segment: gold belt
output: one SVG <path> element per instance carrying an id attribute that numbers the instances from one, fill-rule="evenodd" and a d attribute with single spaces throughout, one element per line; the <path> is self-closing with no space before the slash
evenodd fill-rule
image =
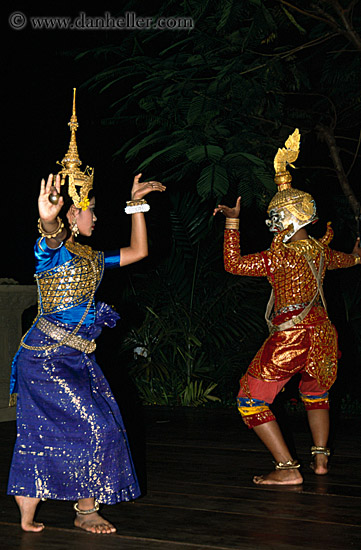
<path id="1" fill-rule="evenodd" d="M 274 318 L 281 314 L 290 312 L 291 311 L 300 310 L 298 309 L 303 309 L 307 306 L 309 302 L 303 302 L 305 303 L 294 304 L 287 306 L 281 308 L 274 312 L 273 317 Z"/>
<path id="2" fill-rule="evenodd" d="M 90 341 L 76 335 L 73 335 L 66 330 L 60 327 L 41 317 L 38 322 L 36 326 L 38 329 L 58 342 L 63 341 L 61 345 L 65 345 L 74 349 L 87 353 L 92 353 L 96 348 L 96 344 L 94 340 Z"/>

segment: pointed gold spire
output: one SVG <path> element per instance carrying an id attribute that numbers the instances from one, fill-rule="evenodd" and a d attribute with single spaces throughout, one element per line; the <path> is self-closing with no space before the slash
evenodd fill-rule
<path id="1" fill-rule="evenodd" d="M 294 167 L 292 163 L 296 161 L 299 155 L 300 141 L 300 133 L 297 127 L 294 132 L 288 138 L 285 143 L 285 147 L 278 150 L 274 160 L 275 176 L 274 180 L 278 187 L 279 191 L 287 189 L 291 187 L 292 177 L 286 166 Z"/>
<path id="2" fill-rule="evenodd" d="M 88 194 L 93 186 L 93 177 L 94 173 L 93 169 L 87 166 L 83 173 L 79 168 L 82 163 L 79 157 L 76 140 L 76 132 L 79 125 L 77 120 L 76 111 L 76 104 L 75 100 L 76 96 L 76 87 L 73 90 L 73 100 L 72 115 L 68 124 L 70 128 L 71 134 L 68 151 L 61 162 L 57 162 L 62 166 L 62 170 L 58 173 L 61 175 L 61 185 L 65 185 L 67 175 L 68 176 L 69 184 L 68 191 L 69 195 L 73 200 L 74 205 L 78 208 L 86 210 L 89 204 Z M 80 197 L 77 191 L 76 187 L 80 187 Z"/>
<path id="3" fill-rule="evenodd" d="M 269 214 L 272 210 L 283 211 L 283 216 L 288 219 L 286 212 L 290 213 L 294 217 L 292 222 L 295 230 L 317 220 L 315 203 L 311 195 L 303 191 L 293 188 L 291 184 L 292 180 L 292 176 L 287 169 L 288 166 L 294 167 L 292 163 L 296 161 L 299 155 L 300 145 L 300 133 L 297 127 L 294 132 L 287 139 L 283 148 L 278 150 L 274 160 L 275 176 L 274 180 L 279 189 L 272 199 L 267 210 Z"/>
<path id="4" fill-rule="evenodd" d="M 81 165 L 81 163 L 78 152 L 75 134 L 79 125 L 77 120 L 76 111 L 76 87 L 73 90 L 73 102 L 72 115 L 69 123 L 68 124 L 70 128 L 71 134 L 69 146 L 68 151 L 64 157 L 61 164 L 67 170 L 74 168 Z"/>

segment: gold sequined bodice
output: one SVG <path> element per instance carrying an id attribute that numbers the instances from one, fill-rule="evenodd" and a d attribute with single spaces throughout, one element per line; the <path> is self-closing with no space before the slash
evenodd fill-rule
<path id="1" fill-rule="evenodd" d="M 91 299 L 94 288 L 94 281 L 97 288 L 103 276 L 104 266 L 104 254 L 101 252 L 93 251 L 90 247 L 81 245 L 74 243 L 66 242 L 65 247 L 74 255 L 69 260 L 62 264 L 37 274 L 36 279 L 38 287 L 39 301 L 39 309 L 41 314 L 49 314 L 62 311 L 67 310 Z"/>
<path id="2" fill-rule="evenodd" d="M 317 284 L 305 257 L 300 250 L 294 247 L 290 246 L 277 253 L 273 251 L 266 251 L 263 255 L 268 279 L 274 289 L 275 299 L 275 304 L 274 308 L 276 311 L 293 304 L 298 304 L 309 303 L 312 299 L 317 289 Z M 320 251 L 312 259 L 318 272 L 320 257 Z M 326 267 L 324 265 L 322 275 L 322 280 L 325 274 Z"/>
<path id="3" fill-rule="evenodd" d="M 266 276 L 274 289 L 276 310 L 295 304 L 307 303 L 311 301 L 317 289 L 317 284 L 306 259 L 312 260 L 318 271 L 322 252 L 324 258 L 323 279 L 326 269 L 335 269 L 341 267 L 350 267 L 355 265 L 355 256 L 332 250 L 328 247 L 332 230 L 329 227 L 325 237 L 319 240 L 311 239 L 284 244 L 282 240 L 283 234 L 276 235 L 269 250 L 259 253 L 241 256 L 239 241 L 239 232 L 235 230 L 225 230 L 224 245 L 224 263 L 226 271 L 235 274 L 253 276 Z"/>

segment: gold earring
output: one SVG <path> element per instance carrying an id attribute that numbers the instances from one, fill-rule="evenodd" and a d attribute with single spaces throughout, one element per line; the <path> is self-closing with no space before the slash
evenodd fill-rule
<path id="1" fill-rule="evenodd" d="M 76 219 L 74 219 L 71 225 L 71 232 L 76 238 L 79 234 L 79 229 L 77 225 Z"/>

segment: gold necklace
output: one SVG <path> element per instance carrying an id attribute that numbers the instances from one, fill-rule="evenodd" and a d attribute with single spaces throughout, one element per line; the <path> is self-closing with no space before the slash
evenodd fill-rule
<path id="1" fill-rule="evenodd" d="M 312 260 L 316 258 L 323 250 L 323 246 L 315 239 L 312 237 L 307 238 L 309 239 L 304 239 L 291 242 L 287 243 L 284 243 L 284 246 L 294 251 L 296 254 L 304 256 L 308 260 Z"/>

